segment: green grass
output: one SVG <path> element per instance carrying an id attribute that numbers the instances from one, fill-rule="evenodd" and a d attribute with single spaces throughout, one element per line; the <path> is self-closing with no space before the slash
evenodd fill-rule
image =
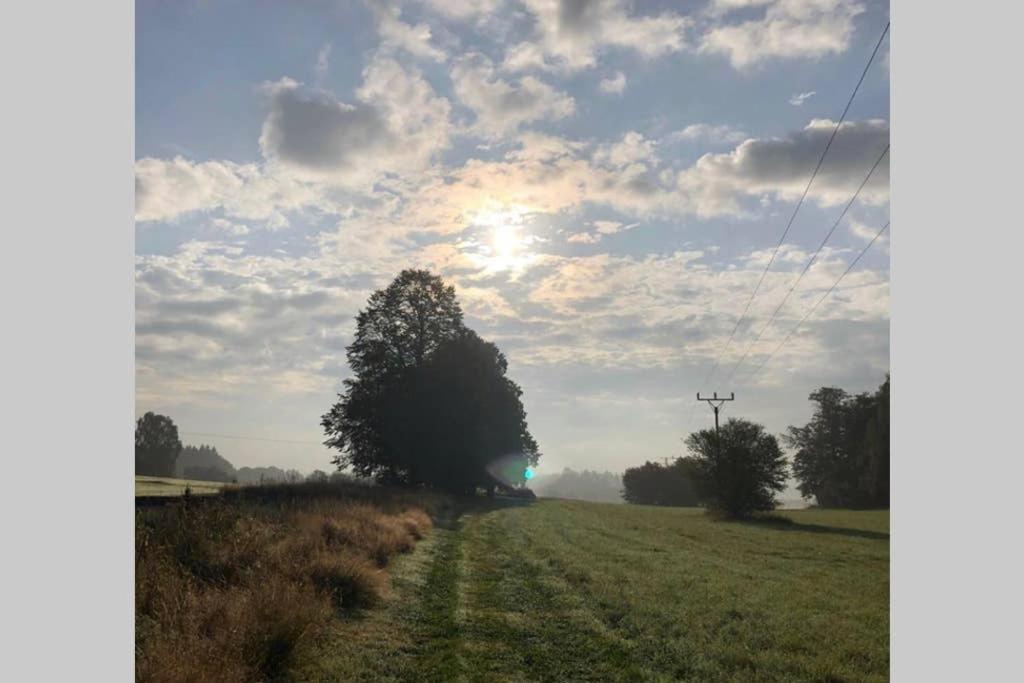
<path id="1" fill-rule="evenodd" d="M 714 521 L 698 510 L 611 505 L 569 501 L 542 501 L 536 504 L 479 509 L 439 525 L 429 538 L 394 567 L 392 593 L 383 608 L 337 626 L 321 647 L 321 657 L 301 671 L 303 680 L 529 681 L 604 680 L 671 681 L 887 681 L 889 658 L 889 552 L 887 512 L 805 510 L 780 513 L 787 521 L 748 523 Z"/>
<path id="2" fill-rule="evenodd" d="M 151 476 L 135 475 L 135 497 L 165 496 L 183 496 L 187 485 L 192 495 L 203 495 L 216 493 L 228 485 L 220 482 L 203 481 Z"/>

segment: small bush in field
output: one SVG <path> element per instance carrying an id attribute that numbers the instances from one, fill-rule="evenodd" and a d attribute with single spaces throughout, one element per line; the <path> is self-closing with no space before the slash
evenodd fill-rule
<path id="1" fill-rule="evenodd" d="M 414 545 L 414 537 L 399 519 L 391 516 L 384 515 L 370 506 L 359 504 L 345 509 L 344 514 L 339 514 L 323 519 L 322 534 L 329 547 L 347 546 L 360 550 L 374 560 L 378 566 L 384 567 L 393 555 L 410 551 Z"/>
<path id="2" fill-rule="evenodd" d="M 421 540 L 433 527 L 433 523 L 430 517 L 426 513 L 419 509 L 414 508 L 406 511 L 401 515 L 401 520 L 407 531 L 417 540 Z"/>
<path id="3" fill-rule="evenodd" d="M 380 602 L 385 592 L 386 580 L 383 572 L 367 559 L 357 556 L 340 556 L 325 553 L 316 558 L 309 566 L 309 575 L 315 587 L 330 596 L 336 607 L 352 608 L 357 607 L 372 607 Z"/>
<path id="4" fill-rule="evenodd" d="M 264 679 L 277 680 L 295 663 L 296 657 L 331 616 L 330 606 L 309 585 L 279 580 L 263 585 L 257 594 L 250 596 L 253 606 L 251 617 L 248 621 L 247 636 L 243 648 L 246 659 Z"/>

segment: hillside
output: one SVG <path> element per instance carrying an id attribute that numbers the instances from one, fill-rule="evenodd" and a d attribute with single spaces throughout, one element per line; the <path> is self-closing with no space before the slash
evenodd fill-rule
<path id="1" fill-rule="evenodd" d="M 394 564 L 392 595 L 382 608 L 359 619 L 342 622 L 301 671 L 303 680 L 688 680 L 887 681 L 889 656 L 889 513 L 805 510 L 784 513 L 791 523 L 737 523 L 713 521 L 697 510 L 546 500 L 531 505 L 500 503 L 440 523 L 414 554 Z"/>

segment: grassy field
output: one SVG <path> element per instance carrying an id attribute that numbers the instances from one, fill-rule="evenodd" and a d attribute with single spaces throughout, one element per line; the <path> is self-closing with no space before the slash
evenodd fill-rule
<path id="1" fill-rule="evenodd" d="M 136 497 L 165 496 L 182 496 L 188 486 L 192 495 L 202 495 L 216 493 L 227 485 L 223 483 L 216 482 L 136 475 L 135 480 L 135 493 Z"/>
<path id="2" fill-rule="evenodd" d="M 701 511 L 549 500 L 530 505 L 498 505 L 442 520 L 413 553 L 391 567 L 391 592 L 382 607 L 336 623 L 298 671 L 299 680 L 519 681 L 622 680 L 655 681 L 880 681 L 889 679 L 889 558 L 888 513 L 810 510 L 785 512 L 790 523 L 740 523 L 709 520 Z"/>

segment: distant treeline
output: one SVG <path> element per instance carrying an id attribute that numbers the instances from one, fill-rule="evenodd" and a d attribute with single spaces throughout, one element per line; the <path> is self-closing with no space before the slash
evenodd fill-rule
<path id="1" fill-rule="evenodd" d="M 280 483 L 291 483 L 304 481 L 352 480 L 351 476 L 337 471 L 330 476 L 318 469 L 307 477 L 293 469 L 286 470 L 276 467 L 245 467 L 237 468 L 228 460 L 219 454 L 215 447 L 207 445 L 182 445 L 177 435 L 177 428 L 171 418 L 149 412 L 137 421 L 135 440 L 136 444 L 135 471 L 138 475 L 173 477 L 195 480 L 243 484 Z"/>
<path id="2" fill-rule="evenodd" d="M 622 476 L 616 473 L 606 471 L 602 472 L 588 470 L 576 471 L 566 467 L 561 473 L 537 477 L 530 482 L 532 488 L 539 496 L 580 500 L 596 502 L 622 503 Z"/>
<path id="3" fill-rule="evenodd" d="M 284 470 L 275 466 L 263 467 L 247 467 L 235 468 L 232 463 L 218 453 L 215 447 L 206 445 L 194 446 L 189 445 L 183 447 L 176 464 L 176 476 L 187 479 L 248 484 L 287 482 L 297 482 L 306 479 L 301 473 L 294 469 Z"/>

